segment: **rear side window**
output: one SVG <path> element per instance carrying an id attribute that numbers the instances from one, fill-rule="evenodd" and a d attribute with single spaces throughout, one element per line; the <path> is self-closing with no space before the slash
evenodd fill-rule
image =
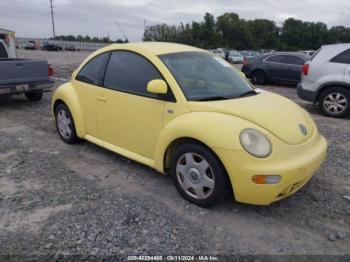
<path id="1" fill-rule="evenodd" d="M 100 86 L 102 85 L 103 79 L 104 74 L 106 67 L 110 54 L 111 53 L 107 52 L 97 56 L 89 61 L 80 71 L 77 77 L 76 76 L 76 80 L 90 84 Z"/>
<path id="2" fill-rule="evenodd" d="M 332 59 L 331 62 L 338 63 L 350 64 L 350 49 L 347 50 L 341 53 Z"/>
<path id="3" fill-rule="evenodd" d="M 0 42 L 0 59 L 7 58 L 8 58 L 8 55 L 6 50 L 3 44 L 3 43 Z"/>
<path id="4" fill-rule="evenodd" d="M 268 57 L 266 60 L 266 61 L 271 62 L 281 63 L 285 63 L 285 61 L 284 56 L 280 55 L 275 55 Z"/>
<path id="5" fill-rule="evenodd" d="M 106 72 L 104 82 L 104 87 L 111 89 L 148 97 L 153 97 L 157 98 L 158 96 L 154 94 L 147 92 L 147 85 L 151 80 L 158 79 L 163 79 L 163 78 L 157 69 L 147 60 L 143 57 L 139 55 L 132 52 L 124 51 L 115 51 L 111 55 Z"/>
<path id="6" fill-rule="evenodd" d="M 305 62 L 305 60 L 297 56 L 287 55 L 285 57 L 285 63 L 295 65 L 303 65 Z"/>

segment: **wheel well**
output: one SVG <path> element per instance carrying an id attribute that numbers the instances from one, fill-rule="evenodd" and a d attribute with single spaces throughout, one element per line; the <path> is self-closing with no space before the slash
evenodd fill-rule
<path id="1" fill-rule="evenodd" d="M 230 184 L 230 186 L 231 194 L 233 189 L 231 181 L 229 177 L 226 169 L 224 165 L 220 159 L 214 151 L 204 143 L 199 140 L 193 138 L 187 137 L 182 137 L 184 138 L 179 138 L 171 142 L 169 146 L 168 146 L 164 156 L 164 164 L 163 162 L 165 172 L 169 172 L 170 165 L 170 161 L 177 147 L 184 144 L 189 143 L 194 143 L 202 146 L 211 151 L 223 167 L 225 171 L 225 173 L 227 180 Z"/>
<path id="2" fill-rule="evenodd" d="M 255 69 L 252 71 L 252 73 L 260 71 L 264 73 L 266 76 L 266 73 L 263 69 L 259 68 Z"/>
<path id="3" fill-rule="evenodd" d="M 53 113 L 55 114 L 56 109 L 58 105 L 62 104 L 65 105 L 65 104 L 63 100 L 57 99 L 54 104 L 53 109 Z"/>
<path id="4" fill-rule="evenodd" d="M 317 95 L 315 101 L 315 103 L 318 103 L 319 101 L 319 99 L 322 93 L 326 90 L 330 88 L 336 87 L 343 88 L 349 90 L 350 90 L 350 87 L 346 85 L 336 84 L 338 85 L 330 84 L 332 85 L 327 85 L 323 86 L 318 90 Z"/>
<path id="5" fill-rule="evenodd" d="M 266 73 L 263 69 L 259 68 L 257 68 L 251 71 L 253 72 L 250 73 L 250 77 L 256 72 L 262 72 L 264 75 L 266 80 L 268 77 Z"/>

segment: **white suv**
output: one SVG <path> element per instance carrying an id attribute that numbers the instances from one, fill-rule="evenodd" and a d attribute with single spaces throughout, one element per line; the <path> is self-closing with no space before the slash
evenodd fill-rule
<path id="1" fill-rule="evenodd" d="M 300 83 L 297 88 L 298 96 L 303 99 L 319 105 L 319 107 L 323 114 L 334 117 L 343 117 L 350 113 L 350 43 L 345 44 L 327 45 L 318 50 L 311 60 L 305 63 L 303 69 L 303 75 Z"/>

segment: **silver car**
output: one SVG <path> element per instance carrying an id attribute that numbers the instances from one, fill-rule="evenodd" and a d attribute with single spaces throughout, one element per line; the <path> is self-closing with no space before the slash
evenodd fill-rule
<path id="1" fill-rule="evenodd" d="M 328 116 L 335 117 L 344 117 L 349 114 L 350 110 L 350 43 L 342 44 L 328 45 L 324 46 L 315 53 L 311 60 L 304 64 L 302 80 L 298 86 L 297 91 L 299 97 L 305 100 L 318 104 L 322 113 Z"/>

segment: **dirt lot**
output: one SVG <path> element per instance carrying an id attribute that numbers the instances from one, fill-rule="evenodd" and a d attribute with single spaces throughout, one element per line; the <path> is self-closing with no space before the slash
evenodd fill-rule
<path id="1" fill-rule="evenodd" d="M 209 209 L 202 209 L 183 200 L 177 192 L 170 178 L 159 174 L 153 170 L 87 142 L 72 146 L 64 144 L 58 137 L 50 110 L 51 93 L 46 93 L 42 102 L 29 103 L 21 95 L 0 102 L 0 255 L 39 256 L 48 255 L 55 259 L 63 258 L 71 254 L 79 254 L 79 259 L 94 259 L 117 254 L 119 258 L 137 254 L 149 255 L 240 254 L 305 254 L 350 255 L 350 118 L 340 120 L 322 117 L 313 106 L 298 99 L 294 87 L 266 86 L 265 89 L 279 93 L 296 101 L 310 112 L 316 121 L 320 131 L 329 141 L 329 154 L 326 162 L 309 183 L 301 190 L 291 197 L 267 207 L 251 206 L 228 201 Z M 58 75 L 57 86 L 61 84 L 88 53 L 81 52 L 67 53 L 50 53 L 39 51 L 20 51 L 18 56 L 30 58 L 46 58 L 53 64 Z"/>

